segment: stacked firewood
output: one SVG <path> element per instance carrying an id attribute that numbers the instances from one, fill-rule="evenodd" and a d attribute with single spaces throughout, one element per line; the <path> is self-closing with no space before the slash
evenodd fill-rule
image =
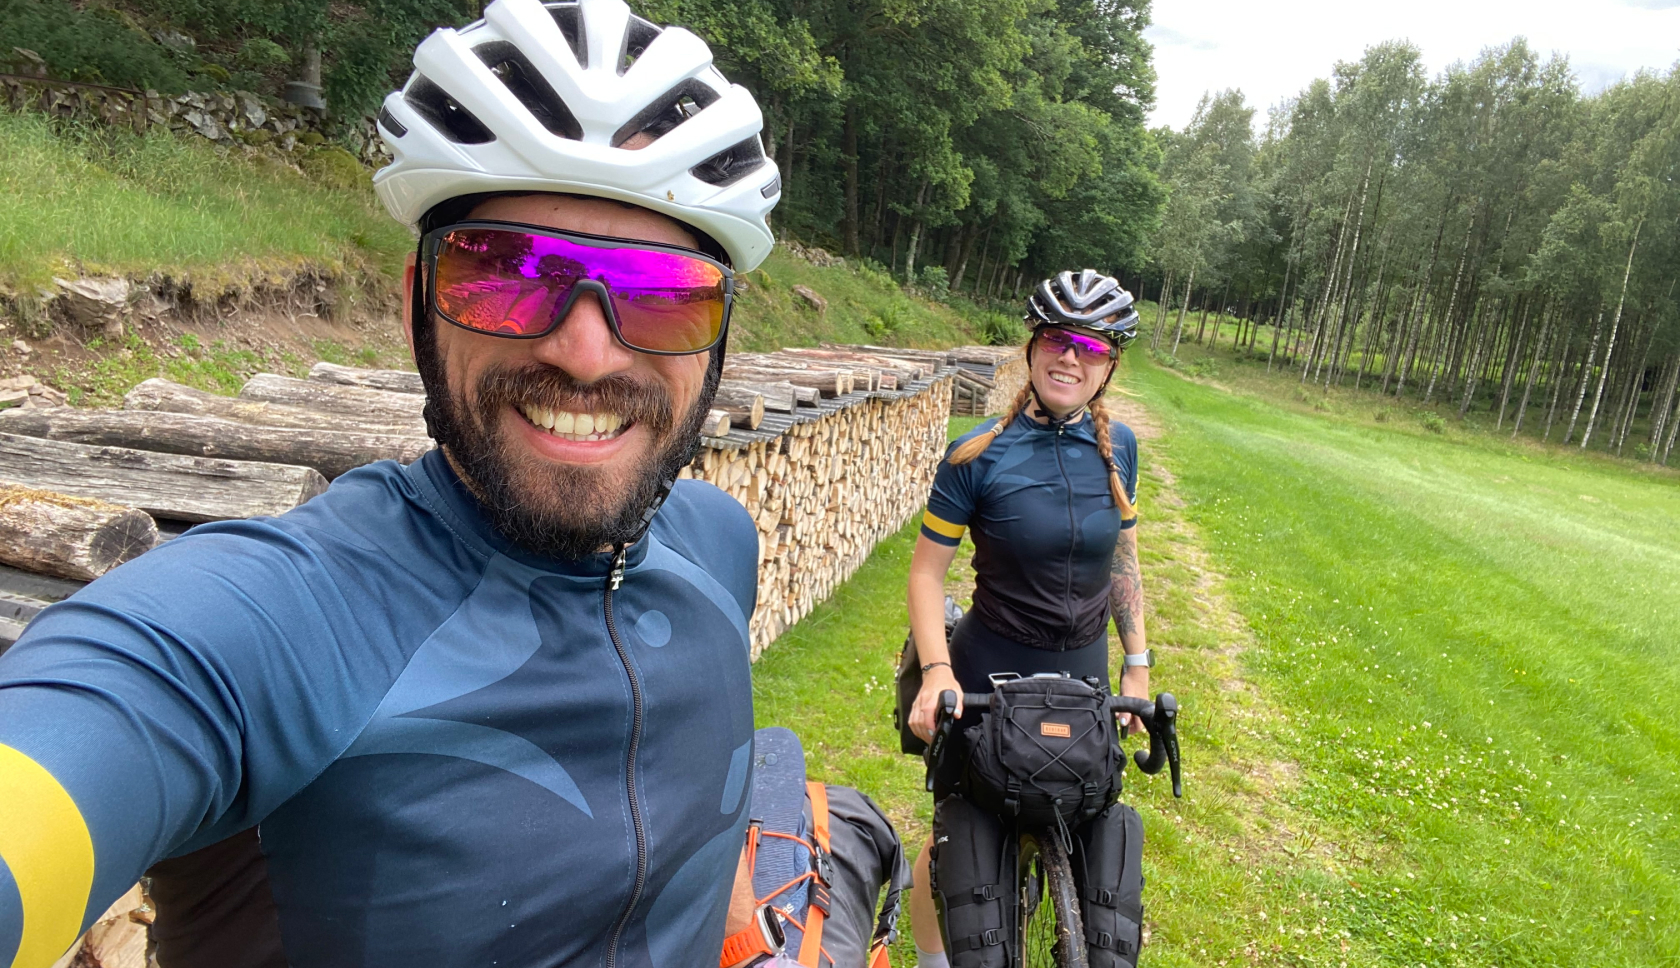
<path id="1" fill-rule="evenodd" d="M 877 357 L 939 369 L 950 368 L 952 376 L 951 412 L 955 414 L 980 415 L 999 413 L 1009 409 L 1028 378 L 1024 351 L 1019 347 L 966 346 L 948 350 L 924 350 L 871 346 L 842 347 L 824 344 L 830 350 L 861 352 Z"/>
<path id="2" fill-rule="evenodd" d="M 197 522 L 282 513 L 324 491 L 331 478 L 381 458 L 410 462 L 434 446 L 425 431 L 423 388 L 417 373 L 344 367 L 321 362 L 303 379 L 258 373 L 232 398 L 157 379 L 145 381 L 128 394 L 120 411 L 53 407 L 0 411 L 0 651 L 11 642 L 40 608 Z M 760 530 L 761 605 L 751 627 L 754 656 L 850 575 L 880 537 L 901 525 L 924 500 L 945 439 L 953 380 L 961 378 L 943 353 L 830 346 L 765 354 L 732 353 L 704 432 L 702 453 L 685 475 L 710 481 L 737 497 Z"/>
<path id="3" fill-rule="evenodd" d="M 753 658 L 853 573 L 880 539 L 898 528 L 925 502 L 934 471 L 946 445 L 950 389 L 949 372 L 937 371 L 898 390 L 845 393 L 770 421 L 756 433 L 732 432 L 725 438 L 705 438 L 702 454 L 682 476 L 704 479 L 725 490 L 748 510 L 758 527 L 760 554 L 758 606 L 749 626 Z"/>

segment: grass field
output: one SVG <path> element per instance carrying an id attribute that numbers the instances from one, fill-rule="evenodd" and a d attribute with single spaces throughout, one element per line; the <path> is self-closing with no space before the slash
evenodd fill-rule
<path id="1" fill-rule="evenodd" d="M 1132 776 L 1126 797 L 1145 814 L 1151 965 L 1672 965 L 1680 962 L 1680 834 L 1672 811 L 1680 790 L 1680 674 L 1674 662 L 1680 627 L 1680 477 L 1586 455 L 1546 452 L 1481 434 L 1445 434 L 1293 406 L 1191 380 L 1130 357 L 1116 401 L 1146 428 L 1140 505 L 1151 640 L 1163 655 L 1154 682 L 1185 702 L 1186 800 L 1173 802 L 1162 780 Z M 890 663 L 904 632 L 903 583 L 914 531 L 889 539 L 847 587 L 770 649 L 755 671 L 760 721 L 794 726 L 805 737 L 815 773 L 877 795 L 913 843 L 924 837 L 929 811 L 915 761 L 892 753 Z"/>
<path id="2" fill-rule="evenodd" d="M 334 187 L 261 155 L 252 157 L 159 130 L 146 137 L 103 127 L 62 127 L 33 114 L 0 113 L 0 251 L 0 283 L 22 290 L 49 284 L 54 275 L 78 271 L 145 276 L 156 271 L 202 280 L 207 287 L 244 283 L 252 276 L 306 267 L 336 271 L 371 272 L 392 279 L 411 243 L 407 232 L 379 210 L 368 185 L 347 183 Z"/>

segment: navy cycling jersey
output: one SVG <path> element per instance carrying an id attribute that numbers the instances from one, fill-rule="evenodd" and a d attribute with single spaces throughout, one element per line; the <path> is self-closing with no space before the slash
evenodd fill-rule
<path id="1" fill-rule="evenodd" d="M 293 966 L 691 966 L 715 961 L 744 828 L 753 730 L 747 631 L 756 596 L 757 530 L 741 506 L 708 483 L 679 481 L 645 538 L 629 550 L 619 588 L 612 589 L 608 554 L 572 563 L 528 555 L 501 538 L 436 451 L 407 468 L 385 461 L 341 476 L 324 495 L 281 517 L 204 525 L 121 567 L 40 616 L 0 662 L 0 965 L 45 968 L 150 865 L 257 827 L 287 960 Z"/>
<path id="2" fill-rule="evenodd" d="M 954 548 L 967 528 L 973 534 L 976 583 L 972 608 L 987 628 L 1020 644 L 1061 651 L 1086 646 L 1106 635 L 1113 554 L 1120 530 L 1135 525 L 1135 513 L 1125 521 L 1114 502 L 1090 417 L 1058 428 L 1043 425 L 1021 412 L 976 460 L 958 465 L 940 462 L 920 532 L 929 539 Z M 1137 479 L 1137 443 L 1131 429 L 1116 421 L 1110 421 L 1111 450 L 1129 498 L 1135 499 Z M 952 448 L 993 426 L 988 422 L 958 440 Z"/>

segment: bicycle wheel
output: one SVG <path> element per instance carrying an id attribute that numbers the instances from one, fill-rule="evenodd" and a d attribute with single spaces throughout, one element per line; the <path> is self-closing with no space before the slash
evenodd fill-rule
<path id="1" fill-rule="evenodd" d="M 1017 967 L 1022 968 L 1087 968 L 1088 964 L 1077 889 L 1067 852 L 1053 832 L 1022 832 L 1019 837 L 1018 898 L 1019 922 Z"/>

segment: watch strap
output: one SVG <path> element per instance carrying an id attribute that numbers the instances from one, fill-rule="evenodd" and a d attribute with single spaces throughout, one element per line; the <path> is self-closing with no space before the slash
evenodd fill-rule
<path id="1" fill-rule="evenodd" d="M 1147 649 L 1140 653 L 1125 653 L 1123 659 L 1123 668 L 1141 667 L 1150 668 L 1155 667 L 1155 657 L 1152 649 Z"/>

